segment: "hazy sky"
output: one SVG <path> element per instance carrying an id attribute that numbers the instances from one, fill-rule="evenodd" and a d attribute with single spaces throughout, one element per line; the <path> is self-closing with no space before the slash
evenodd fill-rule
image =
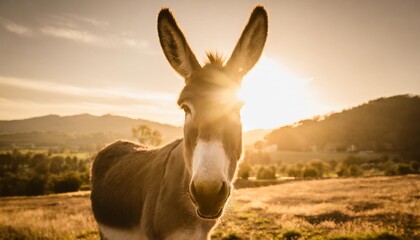
<path id="1" fill-rule="evenodd" d="M 108 113 L 155 120 L 178 125 L 182 123 L 183 114 L 175 103 L 183 82 L 169 66 L 160 48 L 156 28 L 156 16 L 161 7 L 166 6 L 171 8 L 191 47 L 200 61 L 204 60 L 205 50 L 216 50 L 229 56 L 254 6 L 259 3 L 265 6 L 269 14 L 269 34 L 263 58 L 248 78 L 244 80 L 244 93 L 248 106 L 244 108 L 246 128 L 274 127 L 308 117 L 357 105 L 375 98 L 408 93 L 420 95 L 420 0 L 356 0 L 338 1 L 332 0 L 244 1 L 102 1 L 77 0 L 65 1 L 10 1 L 0 0 L 0 119 L 13 119 L 52 114 L 66 115 L 82 113 L 103 114 Z"/>

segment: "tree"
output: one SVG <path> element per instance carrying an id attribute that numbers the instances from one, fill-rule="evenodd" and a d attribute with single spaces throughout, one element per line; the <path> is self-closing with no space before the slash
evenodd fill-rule
<path id="1" fill-rule="evenodd" d="M 400 163 L 397 168 L 398 173 L 402 175 L 409 174 L 414 172 L 410 165 L 404 163 Z"/>
<path id="2" fill-rule="evenodd" d="M 305 169 L 304 169 L 302 174 L 303 176 L 303 178 L 315 178 L 319 176 L 322 176 L 315 168 L 310 166 L 311 167 L 305 167 Z"/>
<path id="3" fill-rule="evenodd" d="M 287 171 L 287 175 L 290 177 L 298 178 L 302 177 L 302 168 L 301 168 L 297 166 L 291 166 Z"/>
<path id="4" fill-rule="evenodd" d="M 257 173 L 257 174 L 256 178 L 260 180 L 274 180 L 276 179 L 275 172 L 276 174 L 276 170 L 274 166 L 267 167 L 263 166 L 261 167 L 260 167 Z"/>
<path id="5" fill-rule="evenodd" d="M 242 162 L 239 166 L 238 176 L 240 179 L 244 179 L 246 180 L 248 179 L 250 175 L 251 167 L 248 163 L 244 161 L 245 162 Z"/>
<path id="6" fill-rule="evenodd" d="M 45 194 L 47 181 L 46 182 L 46 178 L 39 176 L 35 176 L 30 179 L 29 180 L 26 185 L 26 195 L 32 195 L 30 196 L 36 195 L 40 195 Z"/>
<path id="7" fill-rule="evenodd" d="M 328 170 L 329 166 L 325 163 L 319 160 L 312 160 L 310 163 L 310 167 L 311 167 L 317 172 L 316 176 L 310 176 L 313 177 L 323 177 L 324 174 L 328 172 Z"/>
<path id="8" fill-rule="evenodd" d="M 155 130 L 148 126 L 144 125 L 139 125 L 141 126 L 133 127 L 132 130 L 132 136 L 139 142 L 146 145 L 159 146 L 162 142 L 162 134 L 157 130 Z"/>
<path id="9" fill-rule="evenodd" d="M 53 189 L 55 193 L 60 193 L 78 191 L 80 188 L 82 184 L 82 180 L 80 176 L 81 175 L 76 172 L 71 172 L 64 174 L 53 180 Z"/>

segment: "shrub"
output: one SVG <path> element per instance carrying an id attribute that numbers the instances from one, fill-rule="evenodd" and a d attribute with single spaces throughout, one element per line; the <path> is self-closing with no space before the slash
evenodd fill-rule
<path id="1" fill-rule="evenodd" d="M 244 162 L 242 162 L 239 167 L 238 177 L 241 179 L 245 179 L 245 180 L 249 178 L 250 174 L 251 168 L 248 163 Z"/>
<path id="2" fill-rule="evenodd" d="M 262 167 L 258 170 L 256 178 L 262 180 L 271 180 L 276 179 L 275 172 L 276 174 L 276 172 L 274 167 Z"/>
<path id="3" fill-rule="evenodd" d="M 398 174 L 397 167 L 397 166 L 393 161 L 389 160 L 383 164 L 383 167 L 385 175 L 390 176 L 396 175 Z"/>
<path id="4" fill-rule="evenodd" d="M 25 195 L 25 191 L 28 180 L 28 177 L 25 175 L 16 175 L 12 173 L 8 172 L 3 176 L 5 177 L 1 178 L 0 179 L 0 192 L 1 196 L 10 196 Z"/>
<path id="5" fill-rule="evenodd" d="M 295 230 L 290 230 L 288 231 L 283 234 L 283 238 L 286 240 L 297 240 L 301 238 L 302 236 L 303 235 L 299 232 Z"/>
<path id="6" fill-rule="evenodd" d="M 303 172 L 303 178 L 314 178 L 318 177 L 318 173 L 316 169 L 311 167 L 306 167 Z"/>
<path id="7" fill-rule="evenodd" d="M 53 188 L 55 193 L 61 193 L 68 192 L 77 191 L 80 189 L 82 182 L 81 178 L 80 178 L 79 174 L 75 173 L 76 172 L 73 172 L 66 174 L 58 178 L 53 181 Z"/>
<path id="8" fill-rule="evenodd" d="M 410 166 L 414 172 L 415 173 L 419 173 L 420 169 L 420 162 L 416 161 L 411 161 L 410 164 Z"/>
<path id="9" fill-rule="evenodd" d="M 314 177 L 321 177 L 326 173 L 327 173 L 329 169 L 329 165 L 326 163 L 320 160 L 312 160 L 309 164 L 312 169 L 315 170 L 316 174 L 316 176 L 311 176 Z M 313 174 L 313 172 L 311 169 L 312 173 L 310 174 Z"/>
<path id="10" fill-rule="evenodd" d="M 337 175 L 340 177 L 356 177 L 361 176 L 363 175 L 363 171 L 360 167 L 356 165 L 352 165 L 348 167 L 347 167 L 344 165 L 342 165 L 337 172 Z"/>
<path id="11" fill-rule="evenodd" d="M 34 176 L 27 182 L 26 187 L 26 195 L 41 195 L 45 194 L 47 181 L 46 180 L 45 178 L 38 176 Z"/>
<path id="12" fill-rule="evenodd" d="M 300 178 L 302 175 L 302 170 L 296 167 L 292 167 L 288 169 L 287 173 L 289 177 L 291 177 Z"/>
<path id="13" fill-rule="evenodd" d="M 397 168 L 397 172 L 402 175 L 409 174 L 414 172 L 411 167 L 410 165 L 404 163 L 400 163 Z"/>
<path id="14" fill-rule="evenodd" d="M 361 176 L 363 175 L 363 171 L 359 166 L 353 165 L 354 166 L 350 166 L 349 171 L 349 176 L 356 177 Z"/>

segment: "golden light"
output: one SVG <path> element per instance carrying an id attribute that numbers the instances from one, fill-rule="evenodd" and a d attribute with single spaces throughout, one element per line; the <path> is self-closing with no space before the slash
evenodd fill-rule
<path id="1" fill-rule="evenodd" d="M 289 124 L 315 115 L 321 113 L 322 108 L 311 99 L 314 93 L 309 92 L 308 85 L 311 79 L 298 77 L 284 68 L 275 60 L 263 55 L 253 70 L 244 78 L 241 89 L 238 93 L 238 97 L 246 102 L 241 112 L 244 130 L 248 130 L 262 128 L 273 128 Z"/>

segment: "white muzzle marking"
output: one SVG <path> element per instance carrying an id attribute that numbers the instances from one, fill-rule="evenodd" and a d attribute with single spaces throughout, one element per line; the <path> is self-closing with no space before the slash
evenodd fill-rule
<path id="1" fill-rule="evenodd" d="M 229 161 L 224 149 L 222 141 L 215 141 L 215 140 L 207 142 L 199 139 L 193 153 L 192 164 L 192 179 L 196 185 L 201 185 L 201 187 L 212 186 L 221 186 L 217 183 L 228 182 L 228 173 Z"/>

